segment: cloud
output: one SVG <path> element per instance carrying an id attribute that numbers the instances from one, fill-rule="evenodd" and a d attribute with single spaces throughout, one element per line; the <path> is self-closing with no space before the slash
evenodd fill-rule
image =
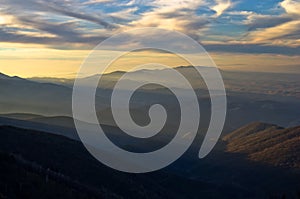
<path id="1" fill-rule="evenodd" d="M 288 15 L 282 15 L 278 16 L 255 14 L 250 14 L 247 18 L 246 22 L 245 23 L 249 28 L 248 30 L 250 31 L 259 29 L 264 28 L 268 28 L 277 26 L 282 24 L 293 20 L 293 18 Z"/>
<path id="2" fill-rule="evenodd" d="M 36 17 L 34 20 L 28 16 L 16 19 L 17 21 L 30 28 L 25 29 L 16 27 L 2 26 L 0 29 L 0 42 L 20 43 L 43 44 L 48 45 L 53 47 L 58 46 L 62 44 L 72 47 L 80 47 L 89 46 L 91 47 L 108 37 L 104 35 L 89 35 L 84 33 L 77 29 L 77 22 L 68 22 L 56 23 L 46 22 Z"/>
<path id="3" fill-rule="evenodd" d="M 296 20 L 298 21 L 293 21 L 281 24 L 274 27 L 266 28 L 262 30 L 255 31 L 250 33 L 248 37 L 252 39 L 254 41 L 252 42 L 261 43 L 266 43 L 278 45 L 299 46 L 300 46 L 300 41 L 296 39 L 299 38 L 300 32 L 300 21 Z"/>
<path id="4" fill-rule="evenodd" d="M 112 29 L 117 27 L 117 25 L 108 22 L 104 20 L 104 16 L 99 15 L 99 12 L 95 13 L 90 13 L 84 10 L 81 5 L 79 1 L 73 1 L 71 2 L 67 0 L 58 1 L 56 0 L 51 0 L 47 1 L 43 0 L 25 0 L 27 1 L 19 0 L 0 0 L 5 6 L 6 4 L 6 9 L 2 10 L 2 12 L 5 12 L 14 16 L 24 16 L 26 13 L 39 15 L 41 13 L 52 15 L 57 14 L 64 16 L 72 17 L 77 19 L 89 21 L 100 25 L 108 29 Z"/>
<path id="5" fill-rule="evenodd" d="M 280 3 L 280 4 L 285 10 L 288 14 L 291 14 L 300 15 L 300 1 L 296 0 L 285 0 Z"/>
<path id="6" fill-rule="evenodd" d="M 127 8 L 120 11 L 114 12 L 110 14 L 107 15 L 109 16 L 118 21 L 118 22 L 123 21 L 130 21 L 135 19 L 136 17 L 136 15 L 134 14 L 138 9 L 138 7 L 129 7 L 131 8 Z"/>
<path id="7" fill-rule="evenodd" d="M 249 43 L 262 44 L 274 46 L 286 46 L 295 47 L 300 46 L 300 16 L 299 12 L 300 6 L 300 1 L 285 0 L 278 4 L 284 9 L 285 13 L 277 15 L 264 15 L 253 13 L 249 15 L 247 19 L 245 24 L 249 27 L 249 32 L 243 40 Z"/>
<path id="8" fill-rule="evenodd" d="M 146 4 L 152 8 L 140 14 L 140 18 L 127 24 L 131 27 L 155 27 L 167 29 L 180 31 L 187 34 L 193 38 L 197 39 L 202 29 L 206 28 L 206 26 L 209 22 L 209 18 L 196 14 L 196 10 L 200 7 L 206 5 L 205 1 L 183 0 L 176 1 L 174 0 L 167 1 L 161 0 L 154 0 L 156 1 Z"/>
<path id="9" fill-rule="evenodd" d="M 111 29 L 117 28 L 117 25 L 112 24 L 104 20 L 99 16 L 92 15 L 84 13 L 85 14 L 78 12 L 74 12 L 69 10 L 63 9 L 56 7 L 49 6 L 49 9 L 53 10 L 53 11 L 58 13 L 61 14 L 72 17 L 79 19 L 85 20 L 96 23 L 104 27 L 104 28 Z"/>
<path id="10" fill-rule="evenodd" d="M 30 36 L 30 35 L 23 34 L 7 31 L 1 28 L 0 31 L 0 42 L 20 43 L 31 43 L 40 44 L 57 43 L 58 45 L 59 41 L 56 38 L 48 37 Z"/>
<path id="11" fill-rule="evenodd" d="M 230 0 L 216 0 L 216 3 L 218 3 L 210 8 L 216 12 L 216 15 L 217 17 L 223 14 L 223 12 L 229 8 L 230 8 L 230 7 L 232 4 Z"/>
<path id="12" fill-rule="evenodd" d="M 12 24 L 10 23 L 12 23 L 12 19 L 13 17 L 9 15 L 0 15 L 0 25 Z"/>
<path id="13" fill-rule="evenodd" d="M 0 41 L 5 42 L 21 43 L 44 44 L 57 47 L 58 46 L 70 46 L 82 48 L 90 48 L 98 43 L 108 37 L 108 32 L 118 29 L 118 25 L 108 21 L 112 20 L 110 17 L 100 12 L 94 13 L 89 12 L 83 8 L 79 1 L 75 0 L 74 1 L 62 0 L 61 1 L 55 0 L 43 1 L 45 0 L 29 0 L 25 1 L 17 0 L 0 0 L 0 4 L 4 5 L 2 9 L 0 9 L 0 19 L 3 19 L 3 23 L 0 29 Z M 9 23 L 8 22 L 7 18 L 11 19 Z"/>
<path id="14" fill-rule="evenodd" d="M 180 31 L 203 43 L 210 44 L 210 50 L 219 51 L 237 49 L 246 52 L 253 53 L 257 47 L 257 52 L 280 53 L 278 49 L 287 50 L 289 54 L 300 45 L 300 15 L 298 11 L 300 6 L 300 1 L 285 0 L 278 4 L 273 2 L 276 12 L 261 9 L 260 15 L 255 9 L 243 10 L 236 1 L 224 0 L 216 0 L 212 1 L 204 0 L 130 0 L 124 1 L 116 0 L 27 0 L 0 0 L 1 5 L 0 14 L 0 41 L 4 42 L 45 44 L 57 48 L 90 48 L 106 38 L 117 32 L 133 28 L 148 27 L 155 27 Z M 276 50 L 271 50 L 272 46 Z M 281 9 L 277 8 L 279 4 Z"/>
<path id="15" fill-rule="evenodd" d="M 114 1 L 112 0 L 91 0 L 87 1 L 83 3 L 84 5 L 97 4 L 108 3 Z"/>
<path id="16" fill-rule="evenodd" d="M 216 52 L 237 53 L 258 54 L 279 54 L 291 56 L 298 55 L 300 55 L 300 46 L 293 47 L 285 46 L 279 46 L 281 45 L 275 46 L 260 44 L 252 44 L 246 43 L 248 44 L 236 43 L 220 43 L 218 44 L 204 44 L 205 49 L 209 52 Z"/>

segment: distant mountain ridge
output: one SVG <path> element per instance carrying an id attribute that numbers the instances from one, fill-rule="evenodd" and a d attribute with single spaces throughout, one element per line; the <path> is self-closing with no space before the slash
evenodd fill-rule
<path id="1" fill-rule="evenodd" d="M 51 114 L 71 114 L 71 98 L 72 90 L 66 86 L 53 84 L 54 83 L 39 83 L 25 79 L 17 77 L 12 77 L 1 74 L 0 77 L 0 109 L 2 113 L 6 113 L 19 112 L 40 114 L 42 115 L 46 113 Z"/>
<path id="2" fill-rule="evenodd" d="M 299 99 L 300 97 L 300 93 L 299 84 L 300 86 L 299 74 L 285 74 L 277 73 L 255 72 L 220 70 L 227 90 L 238 92 L 254 93 L 259 94 L 264 94 L 295 97 Z M 169 77 L 168 69 L 156 69 L 152 70 L 148 69 L 143 70 L 139 70 L 127 73 L 127 81 L 145 81 L 145 79 L 157 78 L 157 72 L 166 76 L 166 78 L 176 87 L 181 88 L 182 84 Z M 206 87 L 200 76 L 195 68 L 191 66 L 179 66 L 174 69 L 187 77 L 195 89 L 202 89 Z M 72 88 L 74 82 L 73 78 L 68 79 L 64 78 L 40 77 L 35 77 L 26 79 L 38 83 L 50 83 L 64 86 L 70 88 Z M 122 71 L 116 71 L 111 73 L 103 74 L 101 78 L 101 86 L 98 88 L 107 89 L 112 89 L 118 79 L 127 72 Z M 91 81 L 98 81 L 100 74 L 94 74 L 80 79 L 88 83 Z M 212 67 L 197 66 L 196 68 L 204 73 Z M 6 78 L 9 76 L 3 74 Z"/>
<path id="3" fill-rule="evenodd" d="M 233 153 L 242 153 L 247 155 L 250 160 L 261 162 L 269 164 L 276 166 L 300 169 L 300 126 L 288 128 L 284 128 L 279 126 L 270 124 L 256 122 L 245 126 L 239 129 L 224 137 L 223 139 L 227 144 L 227 151 Z"/>
<path id="4" fill-rule="evenodd" d="M 33 114 L 29 113 L 10 113 L 6 114 L 0 114 L 0 117 L 2 117 L 14 119 L 24 120 L 28 120 L 36 118 L 43 117 L 42 115 Z"/>
<path id="5" fill-rule="evenodd" d="M 224 81 L 227 90 L 238 92 L 242 92 L 273 95 L 288 96 L 296 97 L 300 100 L 300 93 L 299 84 L 300 86 L 299 74 L 289 73 L 278 73 L 256 72 L 237 71 L 225 70 L 219 69 Z M 169 69 L 155 69 L 153 70 L 147 69 L 127 73 L 127 80 L 136 81 L 145 81 L 148 77 L 148 79 L 157 78 L 156 76 L 157 72 L 166 76 L 166 79 L 170 79 L 175 88 L 177 86 L 183 86 L 178 82 L 171 78 L 168 78 L 169 73 L 168 72 Z M 200 76 L 195 68 L 191 66 L 180 66 L 173 68 L 188 78 L 194 88 L 202 89 L 206 87 Z M 111 83 L 116 80 L 127 72 L 121 71 L 117 71 L 102 75 L 102 82 L 101 88 L 111 88 L 115 84 Z M 46 78 L 46 80 L 39 78 L 33 78 L 29 80 L 41 82 L 50 82 L 65 85 L 70 87 L 73 86 L 74 79 Z M 83 78 L 86 81 L 91 81 L 98 80 L 101 75 L 98 74 Z M 197 69 L 204 73 L 212 67 L 196 66 Z"/>
<path id="6" fill-rule="evenodd" d="M 300 92 L 297 93 L 299 82 L 294 75 L 290 76 L 286 74 L 277 74 L 246 73 L 221 71 L 224 79 L 225 85 L 227 85 L 228 119 L 226 125 L 226 134 L 243 125 L 257 120 L 271 123 L 275 123 L 282 126 L 287 126 L 299 122 L 300 104 L 296 97 Z M 3 74 L 0 80 L 0 114 L 21 113 L 31 113 L 36 115 L 53 116 L 72 116 L 72 83 L 66 83 L 65 80 L 57 83 L 36 82 L 31 79 L 24 79 L 17 77 L 10 77 Z M 175 97 L 165 88 L 153 84 L 148 87 L 144 87 L 134 94 L 131 101 L 132 107 L 136 110 L 149 106 L 152 102 L 170 104 L 170 109 L 175 110 L 177 105 L 169 101 Z M 96 95 L 96 108 L 97 112 L 104 112 L 110 108 L 110 97 L 113 86 L 117 80 L 124 72 L 118 71 L 113 73 L 105 74 L 102 81 L 101 87 L 98 88 Z M 209 116 L 210 102 L 208 93 L 206 89 L 201 89 L 204 84 L 199 80 L 199 76 L 193 67 L 180 67 L 175 68 L 190 79 L 201 102 L 202 113 L 205 119 Z M 141 81 L 149 75 L 155 76 L 155 71 L 147 70 L 142 70 L 131 73 L 128 81 Z M 114 122 L 109 119 L 106 124 L 112 125 Z M 173 79 L 177 86 L 181 83 Z M 208 70 L 204 66 L 202 70 Z M 173 111 L 169 115 L 175 115 Z M 97 76 L 93 76 L 92 78 L 97 78 Z M 130 79 L 134 76 L 134 80 Z"/>
<path id="7" fill-rule="evenodd" d="M 8 76 L 0 72 L 0 78 L 7 78 Z"/>
<path id="8" fill-rule="evenodd" d="M 11 79 L 18 80 L 22 80 L 26 81 L 26 79 L 21 78 L 17 76 L 10 76 L 0 72 L 0 79 Z M 28 79 L 27 81 L 29 81 Z"/>

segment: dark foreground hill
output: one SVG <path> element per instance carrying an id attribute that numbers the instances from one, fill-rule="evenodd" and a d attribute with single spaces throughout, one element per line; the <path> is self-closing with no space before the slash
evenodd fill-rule
<path id="1" fill-rule="evenodd" d="M 75 190 L 80 187 L 71 186 L 71 183 L 68 184 L 66 180 L 64 182 L 63 178 L 59 173 L 48 170 L 44 170 L 38 165 L 25 160 L 17 156 L 0 152 L 0 198 L 18 199 L 19 198 L 50 198 L 66 198 L 83 199 L 94 198 L 96 197 L 82 190 Z"/>
<path id="2" fill-rule="evenodd" d="M 81 193 L 78 197 L 93 196 L 97 198 L 165 198 L 223 198 L 250 198 L 241 191 L 235 188 L 228 186 L 222 186 L 189 179 L 162 171 L 146 174 L 128 174 L 116 171 L 104 166 L 90 156 L 81 143 L 58 135 L 54 135 L 35 131 L 5 126 L 0 126 L 0 150 L 2 155 L 1 162 L 2 170 L 0 170 L 1 175 L 6 177 L 0 178 L 1 186 L 0 193 L 5 196 L 10 194 L 17 190 L 23 194 L 30 194 L 31 198 L 51 198 L 52 194 L 61 194 L 62 190 L 64 195 L 56 198 L 74 198 L 72 194 Z M 25 190 L 21 187 L 23 184 L 34 188 Z M 7 175 L 8 168 L 14 175 Z M 56 186 L 61 187 L 53 192 Z M 48 177 L 48 182 L 51 186 L 46 185 Z M 43 190 L 34 190 L 39 188 Z M 20 180 L 21 183 L 16 183 Z"/>
<path id="3" fill-rule="evenodd" d="M 288 128 L 283 128 L 276 125 L 262 123 L 256 122 L 257 123 L 252 123 L 243 127 L 224 137 L 224 139 L 227 143 L 227 152 L 242 153 L 247 154 L 250 160 L 252 160 L 269 164 L 275 166 L 290 168 L 300 168 L 300 126 Z"/>

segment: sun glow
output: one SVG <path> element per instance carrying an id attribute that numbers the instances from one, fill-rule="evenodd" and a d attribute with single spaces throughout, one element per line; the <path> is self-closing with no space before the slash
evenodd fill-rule
<path id="1" fill-rule="evenodd" d="M 6 22 L 5 18 L 0 16 L 0 24 L 5 24 L 5 20 Z"/>
<path id="2" fill-rule="evenodd" d="M 0 25 L 3 25 L 10 24 L 12 20 L 12 17 L 10 16 L 4 15 L 0 15 Z"/>

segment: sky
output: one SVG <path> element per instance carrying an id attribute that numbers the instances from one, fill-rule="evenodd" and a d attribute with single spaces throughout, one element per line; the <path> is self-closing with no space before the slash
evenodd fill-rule
<path id="1" fill-rule="evenodd" d="M 168 0 L 25 0 L 0 0 L 0 72 L 10 75 L 17 75 L 23 77 L 61 77 L 70 78 L 75 76 L 82 62 L 94 47 L 102 41 L 117 33 L 137 28 L 154 27 L 179 31 L 186 34 L 204 46 L 219 68 L 223 69 L 253 71 L 292 73 L 300 73 L 300 0 L 294 0 Z M 166 53 L 160 54 L 156 52 L 142 52 L 130 54 L 110 70 L 126 70 L 129 64 L 133 64 L 147 55 L 149 60 L 156 58 L 164 63 L 174 66 L 184 64 L 179 60 L 175 60 L 174 56 Z"/>

